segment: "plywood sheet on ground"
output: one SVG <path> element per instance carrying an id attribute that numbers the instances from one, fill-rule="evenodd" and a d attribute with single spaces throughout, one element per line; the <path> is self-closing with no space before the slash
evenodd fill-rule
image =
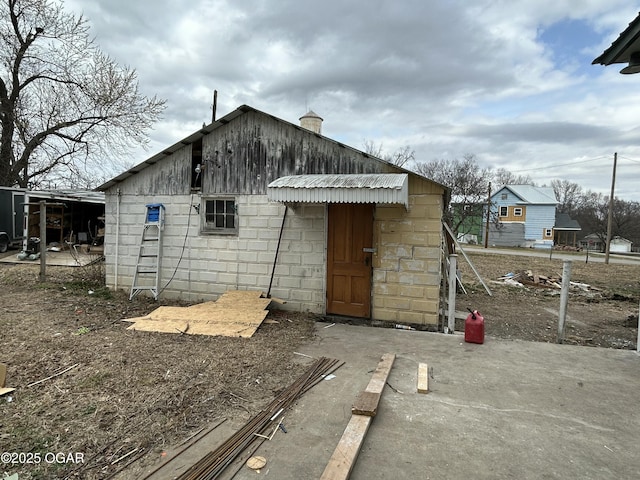
<path id="1" fill-rule="evenodd" d="M 266 309 L 271 300 L 262 296 L 262 292 L 256 291 L 227 291 L 215 302 L 206 302 L 187 307 L 181 307 L 161 306 L 146 316 L 124 319 L 135 323 L 127 328 L 131 330 L 162 332 L 167 333 L 182 333 L 202 335 L 241 337 L 251 337 L 260 325 L 268 313 Z"/>

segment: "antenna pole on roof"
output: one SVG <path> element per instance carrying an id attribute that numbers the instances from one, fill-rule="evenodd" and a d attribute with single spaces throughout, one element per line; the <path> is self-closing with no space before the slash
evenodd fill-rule
<path id="1" fill-rule="evenodd" d="M 217 90 L 214 90 L 213 98 L 212 115 L 212 123 L 216 121 L 216 117 L 217 101 Z"/>

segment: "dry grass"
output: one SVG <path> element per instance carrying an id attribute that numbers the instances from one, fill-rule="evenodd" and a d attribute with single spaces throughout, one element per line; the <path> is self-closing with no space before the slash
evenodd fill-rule
<path id="1" fill-rule="evenodd" d="M 225 416 L 247 419 L 302 373 L 302 367 L 291 358 L 298 345 L 313 335 L 313 320 L 302 314 L 269 313 L 280 323 L 263 324 L 251 339 L 132 332 L 120 319 L 146 314 L 159 305 L 143 297 L 130 302 L 124 293 L 110 291 L 83 278 L 80 270 L 48 269 L 48 282 L 37 283 L 38 268 L 0 265 L 0 285 L 4 292 L 0 299 L 0 361 L 9 365 L 8 386 L 17 388 L 9 404 L 6 397 L 0 401 L 0 427 L 3 450 L 21 452 L 82 452 L 86 463 L 79 465 L 58 465 L 4 466 L 5 473 L 20 472 L 20 478 L 48 479 L 66 477 L 87 479 L 108 478 L 119 465 L 111 466 L 113 460 L 136 447 L 147 452 L 163 448 L 187 437 L 216 417 Z M 59 376 L 34 386 L 28 385 L 76 364 L 78 366 Z"/>

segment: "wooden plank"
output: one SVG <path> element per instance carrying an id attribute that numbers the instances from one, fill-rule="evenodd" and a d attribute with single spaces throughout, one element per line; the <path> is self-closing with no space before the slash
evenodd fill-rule
<path id="1" fill-rule="evenodd" d="M 364 391 L 359 394 L 354 403 L 352 407 L 352 414 L 363 415 L 371 416 L 372 417 L 376 415 L 380 396 L 376 393 L 372 392 Z"/>
<path id="2" fill-rule="evenodd" d="M 0 396 L 7 394 L 14 391 L 16 389 L 14 388 L 5 388 L 6 376 L 6 366 L 4 363 L 0 363 Z"/>
<path id="3" fill-rule="evenodd" d="M 424 393 L 424 394 L 428 393 L 428 380 L 429 376 L 428 371 L 428 364 L 424 363 L 420 363 L 418 367 L 417 389 L 418 393 Z"/>
<path id="4" fill-rule="evenodd" d="M 320 479 L 323 480 L 344 480 L 348 479 L 352 470 L 373 417 L 362 415 L 352 415 L 340 441 L 328 463 Z"/>
<path id="5" fill-rule="evenodd" d="M 321 477 L 321 480 L 348 480 L 373 417 L 365 414 L 352 414 L 351 418 Z M 367 397 L 367 408 L 376 410 L 383 390 L 395 359 L 395 354 L 388 353 L 383 355 L 362 397 Z"/>
<path id="6" fill-rule="evenodd" d="M 380 361 L 370 380 L 370 381 L 365 391 L 381 394 L 383 390 L 395 359 L 395 354 L 387 353 L 382 356 Z"/>

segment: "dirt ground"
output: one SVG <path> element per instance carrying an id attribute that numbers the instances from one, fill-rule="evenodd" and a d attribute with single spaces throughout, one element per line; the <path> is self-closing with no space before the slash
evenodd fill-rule
<path id="1" fill-rule="evenodd" d="M 135 468 L 155 462 L 165 449 L 183 441 L 219 417 L 247 420 L 303 373 L 302 363 L 294 361 L 296 349 L 313 336 L 314 319 L 308 315 L 270 311 L 268 318 L 278 323 L 264 323 L 250 339 L 132 332 L 121 319 L 144 315 L 160 305 L 175 305 L 180 303 L 137 298 L 131 303 L 126 294 L 101 287 L 101 266 L 48 268 L 47 282 L 39 283 L 37 265 L 0 264 L 0 361 L 8 365 L 7 386 L 18 388 L 11 395 L 0 397 L 0 451 L 82 454 L 82 462 L 38 462 L 25 465 L 4 462 L 0 467 L 0 474 L 19 472 L 21 480 L 63 478 L 108 479 L 132 461 Z M 478 309 L 486 318 L 486 334 L 502 338 L 556 342 L 559 291 L 534 287 L 517 288 L 491 282 L 506 273 L 530 270 L 543 275 L 560 274 L 563 262 L 541 258 L 473 254 L 470 258 L 494 294 L 489 297 L 462 258 L 460 267 L 467 295 L 459 294 L 457 310 Z M 640 279 L 637 266 L 592 264 L 584 265 L 574 261 L 572 280 L 596 287 L 588 292 L 576 291 L 570 296 L 566 343 L 617 348 L 635 348 L 638 322 L 628 319 L 637 314 L 640 295 Z M 456 327 L 462 330 L 463 320 Z"/>
<path id="2" fill-rule="evenodd" d="M 508 339 L 518 339 L 531 341 L 556 342 L 558 333 L 558 312 L 560 305 L 560 289 L 538 287 L 526 285 L 522 287 L 509 286 L 498 279 L 508 274 L 530 271 L 534 274 L 550 277 L 562 277 L 563 260 L 544 257 L 529 257 L 513 255 L 481 254 L 467 254 L 474 266 L 493 295 L 489 296 L 461 254 L 459 258 L 462 281 L 468 294 L 458 293 L 456 310 L 465 312 L 467 308 L 479 311 L 485 318 L 485 330 L 487 335 Z M 639 302 L 640 298 L 640 265 L 626 265 L 585 262 L 583 256 L 577 256 L 571 267 L 570 281 L 589 285 L 588 289 L 572 288 L 569 297 L 564 343 L 568 344 L 625 349 L 636 349 Z M 456 330 L 464 330 L 464 320 L 456 321 Z"/>
<path id="3" fill-rule="evenodd" d="M 248 419 L 303 373 L 303 367 L 293 361 L 293 350 L 313 334 L 313 320 L 302 314 L 271 312 L 268 318 L 279 323 L 263 323 L 252 339 L 162 334 L 125 330 L 130 324 L 119 320 L 146 314 L 158 306 L 176 303 L 137 298 L 131 303 L 123 292 L 112 292 L 94 282 L 96 272 L 86 268 L 49 267 L 46 283 L 38 283 L 38 267 L 0 264 L 0 362 L 8 364 L 7 385 L 18 390 L 0 399 L 0 445 L 3 452 L 81 453 L 83 462 L 47 463 L 31 457 L 32 465 L 0 464 L 0 474 L 19 472 L 20 480 L 65 478 L 106 479 L 140 455 L 137 465 L 156 460 L 164 448 L 181 442 L 218 417 Z M 28 386 L 70 367 L 75 367 L 61 375 L 33 386 Z M 135 453 L 120 461 L 115 461 L 135 449 Z"/>

